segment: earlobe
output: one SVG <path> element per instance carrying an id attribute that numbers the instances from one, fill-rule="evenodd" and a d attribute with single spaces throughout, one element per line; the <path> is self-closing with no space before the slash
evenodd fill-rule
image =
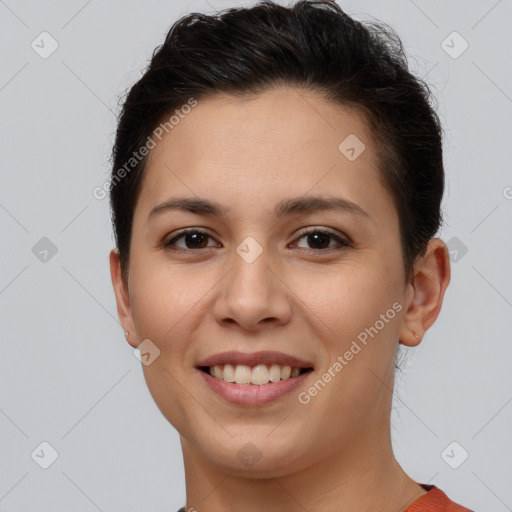
<path id="1" fill-rule="evenodd" d="M 440 238 L 432 238 L 429 243 L 425 256 L 415 265 L 414 278 L 411 284 L 413 296 L 404 318 L 400 336 L 400 343 L 412 347 L 421 343 L 425 333 L 437 319 L 441 309 L 445 291 L 450 281 L 450 267 L 449 252 L 445 243 Z"/>
<path id="2" fill-rule="evenodd" d="M 126 341 L 135 348 L 137 347 L 136 336 L 136 331 L 132 316 L 129 292 L 127 282 L 126 284 L 122 276 L 119 253 L 117 248 L 113 248 L 110 252 L 109 258 L 110 262 L 111 279 L 115 296 L 118 316 L 125 334 Z"/>

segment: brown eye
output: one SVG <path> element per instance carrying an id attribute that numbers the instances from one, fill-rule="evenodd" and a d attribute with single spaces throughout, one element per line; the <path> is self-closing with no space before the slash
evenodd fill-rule
<path id="1" fill-rule="evenodd" d="M 316 249 L 322 249 L 328 247 L 332 237 L 330 234 L 319 232 L 316 232 L 306 235 L 309 243 L 315 245 L 315 247 L 310 247 Z"/>
<path id="2" fill-rule="evenodd" d="M 302 247 L 309 250 L 322 252 L 325 249 L 337 249 L 350 246 L 349 243 L 338 235 L 330 231 L 327 231 L 316 228 L 302 233 L 298 240 L 306 239 L 307 247 Z M 336 242 L 335 243 L 331 245 L 332 242 Z"/>
<path id="3" fill-rule="evenodd" d="M 187 231 L 183 231 L 178 235 L 167 242 L 164 243 L 164 247 L 170 248 L 177 247 L 177 250 L 187 250 L 202 249 L 208 247 L 212 247 L 207 245 L 208 239 L 212 237 L 206 233 L 198 230 L 191 230 Z M 183 239 L 185 247 L 176 244 L 177 241 Z"/>

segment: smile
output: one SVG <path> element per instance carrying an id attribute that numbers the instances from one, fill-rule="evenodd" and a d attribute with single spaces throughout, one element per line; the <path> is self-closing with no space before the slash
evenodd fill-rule
<path id="1" fill-rule="evenodd" d="M 313 363 L 282 352 L 266 350 L 252 353 L 236 351 L 228 351 L 215 354 L 200 360 L 196 366 L 198 373 L 211 391 L 225 400 L 233 404 L 245 406 L 256 406 L 275 401 L 294 390 L 304 382 L 312 373 L 314 369 Z"/>
<path id="2" fill-rule="evenodd" d="M 207 367 L 200 367 L 201 370 L 208 373 L 216 379 L 229 383 L 234 383 L 240 385 L 255 385 L 260 386 L 265 385 L 271 382 L 275 383 L 295 378 L 304 373 L 312 371 L 312 368 L 302 368 L 276 364 L 268 365 L 260 363 L 252 367 L 247 365 L 240 364 L 234 365 L 230 364 L 218 365 Z"/>

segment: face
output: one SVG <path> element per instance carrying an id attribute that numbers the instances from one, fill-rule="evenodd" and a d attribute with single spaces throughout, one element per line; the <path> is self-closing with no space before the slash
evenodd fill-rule
<path id="1" fill-rule="evenodd" d="M 128 283 L 124 290 L 115 271 L 118 262 L 113 253 L 111 261 L 120 316 L 134 347 L 145 340 L 148 364 L 142 365 L 148 388 L 162 413 L 181 435 L 185 456 L 229 471 L 254 475 L 271 471 L 275 477 L 309 466 L 331 455 L 376 444 L 388 425 L 394 362 L 399 339 L 405 333 L 404 316 L 412 299 L 411 288 L 404 280 L 398 217 L 391 198 L 379 180 L 376 148 L 361 116 L 329 102 L 314 92 L 282 87 L 243 99 L 221 94 L 199 102 L 151 151 L 134 217 Z M 213 377 L 202 367 L 218 365 Z M 254 467 L 248 462 L 251 456 L 260 459 Z M 297 368 L 287 380 L 288 367 Z"/>

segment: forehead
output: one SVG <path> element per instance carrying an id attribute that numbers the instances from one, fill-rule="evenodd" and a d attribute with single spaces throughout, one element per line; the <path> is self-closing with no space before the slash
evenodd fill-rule
<path id="1" fill-rule="evenodd" d="M 317 91 L 288 87 L 280 87 L 267 90 L 261 93 L 236 96 L 223 93 L 211 95 L 205 99 L 199 99 L 196 106 L 180 120 L 174 116 L 179 123 L 172 128 L 152 152 L 153 156 L 158 157 L 161 152 L 165 152 L 168 145 L 174 145 L 174 150 L 179 152 L 179 145 L 184 144 L 196 150 L 192 153 L 188 152 L 189 158 L 206 158 L 206 151 L 209 157 L 235 158 L 240 160 L 252 158 L 255 166 L 260 161 L 253 158 L 258 155 L 267 160 L 271 154 L 280 159 L 297 159 L 303 153 L 311 153 L 318 149 L 330 149 L 329 154 L 337 159 L 340 155 L 339 148 L 340 139 L 350 135 L 364 142 L 371 148 L 366 157 L 372 152 L 372 144 L 362 115 L 353 109 L 328 101 Z M 240 150 L 248 150 L 250 154 L 241 153 Z"/>
<path id="2" fill-rule="evenodd" d="M 313 189 L 316 194 L 329 193 L 336 189 L 354 199 L 373 198 L 383 192 L 378 176 L 378 161 L 375 145 L 361 115 L 354 111 L 324 99 L 319 92 L 288 87 L 282 87 L 242 97 L 225 94 L 218 94 L 201 100 L 168 131 L 150 152 L 142 185 L 141 206 L 145 211 L 172 195 L 214 196 L 214 200 L 242 206 L 249 198 L 266 202 L 275 202 L 284 195 L 302 195 Z"/>

